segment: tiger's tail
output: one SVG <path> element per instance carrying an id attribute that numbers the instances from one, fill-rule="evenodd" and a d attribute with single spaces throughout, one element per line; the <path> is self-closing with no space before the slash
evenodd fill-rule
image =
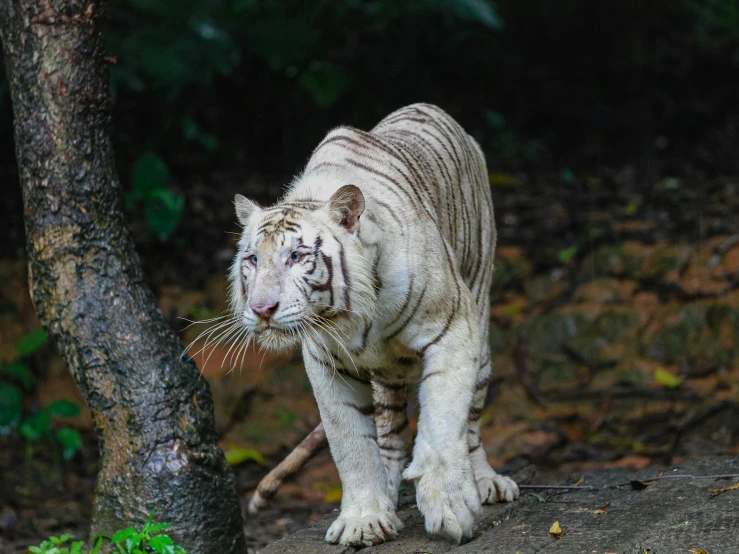
<path id="1" fill-rule="evenodd" d="M 248 513 L 254 515 L 267 506 L 269 500 L 274 496 L 285 481 L 299 472 L 301 468 L 323 448 L 327 445 L 327 441 L 323 423 L 320 424 L 304 438 L 302 442 L 297 445 L 288 456 L 284 459 L 260 481 L 249 503 Z"/>

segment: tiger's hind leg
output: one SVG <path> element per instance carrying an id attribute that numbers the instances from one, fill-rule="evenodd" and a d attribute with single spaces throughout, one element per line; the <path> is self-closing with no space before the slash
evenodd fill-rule
<path id="1" fill-rule="evenodd" d="M 478 374 L 468 420 L 468 445 L 471 463 L 481 502 L 485 504 L 492 504 L 498 502 L 508 502 L 519 498 L 519 488 L 511 478 L 497 474 L 489 464 L 480 436 L 481 417 L 492 372 L 492 362 L 490 357 L 488 344 L 489 334 L 489 298 L 486 293 L 480 302 L 480 318 L 483 340 L 480 368 Z"/>
<path id="2" fill-rule="evenodd" d="M 377 440 L 387 477 L 388 492 L 393 503 L 397 506 L 400 482 L 402 473 L 410 458 L 410 453 L 412 446 L 412 434 L 408 425 L 407 408 L 407 384 L 398 382 L 388 382 L 377 379 L 372 381 L 375 410 L 375 421 L 378 435 Z"/>

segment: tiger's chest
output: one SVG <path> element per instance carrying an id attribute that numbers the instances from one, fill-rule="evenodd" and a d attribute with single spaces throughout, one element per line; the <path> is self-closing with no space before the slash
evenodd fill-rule
<path id="1" fill-rule="evenodd" d="M 421 358 L 415 353 L 410 350 L 397 338 L 385 336 L 381 329 L 375 331 L 363 329 L 354 336 L 350 335 L 342 337 L 341 343 L 335 339 L 331 340 L 328 346 L 335 361 L 351 374 L 367 380 L 375 378 L 390 381 L 416 382 L 420 377 L 422 369 Z"/>

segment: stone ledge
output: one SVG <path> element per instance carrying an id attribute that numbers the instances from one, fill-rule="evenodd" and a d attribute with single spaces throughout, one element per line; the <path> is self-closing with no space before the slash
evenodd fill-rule
<path id="1" fill-rule="evenodd" d="M 593 491 L 563 491 L 555 490 L 523 491 L 518 502 L 484 507 L 484 514 L 477 523 L 475 539 L 458 547 L 426 535 L 421 514 L 412 505 L 412 493 L 405 494 L 398 515 L 406 526 L 396 541 L 362 549 L 362 554 L 438 554 L 452 551 L 456 553 L 533 554 L 541 552 L 548 554 L 687 554 L 692 550 L 704 550 L 711 554 L 739 554 L 739 489 L 714 496 L 708 490 L 730 486 L 739 479 L 661 479 L 639 491 L 627 484 L 632 480 L 647 481 L 657 475 L 660 468 L 652 467 L 636 473 L 615 469 L 593 474 L 586 473 L 583 484 L 600 487 Z M 322 537 L 337 514 L 332 514 L 314 525 L 265 547 L 259 554 L 350 554 L 359 549 L 326 544 Z M 715 475 L 739 473 L 739 456 L 708 458 L 663 468 L 665 474 Z M 556 539 L 548 531 L 555 521 L 559 521 L 565 536 Z M 526 470 L 513 477 L 522 483 L 529 481 L 534 471 Z M 601 514 L 595 511 L 608 504 Z"/>

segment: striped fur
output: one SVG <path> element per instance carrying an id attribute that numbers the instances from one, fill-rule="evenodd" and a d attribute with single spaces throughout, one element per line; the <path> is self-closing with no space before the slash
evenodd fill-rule
<path id="1" fill-rule="evenodd" d="M 244 227 L 232 273 L 232 309 L 242 316 L 246 332 L 265 347 L 284 348 L 300 342 L 328 441 L 343 484 L 342 512 L 326 534 L 327 541 L 350 545 L 375 544 L 395 537 L 401 525 L 394 512 L 401 477 L 415 481 L 418 505 L 425 518 L 427 531 L 457 542 L 469 537 L 481 504 L 518 498 L 516 483 L 492 471 L 480 442 L 480 418 L 491 370 L 488 348 L 490 290 L 496 237 L 493 210 L 484 157 L 476 142 L 447 114 L 433 105 L 415 104 L 392 113 L 368 133 L 348 127 L 336 128 L 318 145 L 304 170 L 277 205 L 263 209 L 237 196 L 237 212 Z M 412 458 L 406 406 L 408 387 L 418 383 L 420 416 Z M 252 307 L 278 305 L 270 320 L 259 317 Z"/>

